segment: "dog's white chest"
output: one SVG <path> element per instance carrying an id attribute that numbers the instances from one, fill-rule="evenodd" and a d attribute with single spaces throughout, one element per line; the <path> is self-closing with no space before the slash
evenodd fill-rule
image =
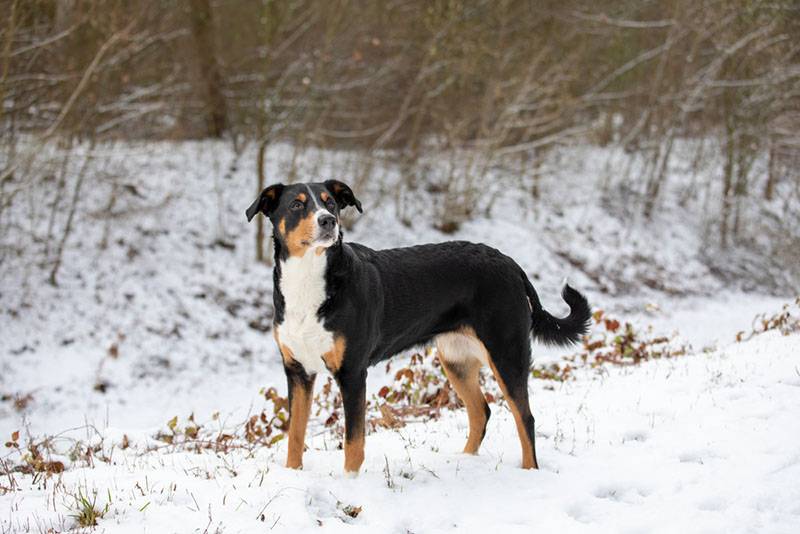
<path id="1" fill-rule="evenodd" d="M 284 320 L 278 327 L 279 342 L 290 350 L 294 359 L 301 363 L 308 374 L 320 372 L 326 368 L 321 355 L 330 350 L 334 342 L 333 334 L 326 330 L 316 314 L 326 297 L 325 290 L 325 273 L 327 261 L 325 253 L 318 255 L 312 247 L 306 253 L 303 257 L 291 257 L 281 264 L 280 288 L 285 301 Z"/>

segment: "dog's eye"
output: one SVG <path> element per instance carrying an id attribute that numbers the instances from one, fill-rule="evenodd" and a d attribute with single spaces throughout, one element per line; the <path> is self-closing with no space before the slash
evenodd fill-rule
<path id="1" fill-rule="evenodd" d="M 297 200 L 295 200 L 289 205 L 290 210 L 291 210 L 295 211 L 303 209 L 304 205 L 301 201 Z"/>
<path id="2" fill-rule="evenodd" d="M 328 198 L 325 202 L 326 207 L 331 210 L 333 210 L 335 207 L 335 203 L 333 199 L 332 198 Z"/>

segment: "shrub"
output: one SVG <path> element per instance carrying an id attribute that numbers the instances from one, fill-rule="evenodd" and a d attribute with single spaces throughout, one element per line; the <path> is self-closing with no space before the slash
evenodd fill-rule
<path id="1" fill-rule="evenodd" d="M 743 331 L 738 332 L 736 336 L 736 341 L 741 342 L 769 331 L 778 331 L 785 336 L 800 332 L 800 296 L 798 296 L 792 304 L 788 303 L 784 304 L 781 311 L 770 316 L 766 314 L 757 315 L 754 319 L 752 328 L 750 334 Z"/>

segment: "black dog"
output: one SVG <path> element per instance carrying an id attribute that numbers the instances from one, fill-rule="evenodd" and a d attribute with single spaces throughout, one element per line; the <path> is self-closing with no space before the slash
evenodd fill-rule
<path id="1" fill-rule="evenodd" d="M 561 295 L 571 308 L 567 318 L 557 319 L 543 309 L 536 292 L 522 269 L 510 258 L 485 245 L 462 242 L 451 242 L 377 251 L 355 243 L 343 244 L 338 215 L 346 206 L 354 206 L 361 212 L 361 204 L 347 185 L 331 179 L 323 183 L 272 185 L 245 211 L 249 221 L 259 212 L 270 218 L 274 231 L 274 335 L 281 352 L 288 381 L 290 405 L 290 419 L 287 467 L 300 468 L 315 376 L 326 368 L 335 376 L 342 394 L 345 417 L 345 472 L 357 473 L 364 459 L 365 416 L 367 367 L 408 348 L 434 341 L 447 376 L 466 407 L 469 415 L 469 437 L 463 452 L 477 454 L 491 412 L 478 383 L 480 366 L 490 366 L 514 414 L 522 448 L 522 468 L 537 468 L 534 440 L 534 420 L 529 407 L 527 382 L 530 360 L 530 336 L 551 344 L 575 343 L 587 330 L 591 312 L 585 297 L 567 285 Z"/>

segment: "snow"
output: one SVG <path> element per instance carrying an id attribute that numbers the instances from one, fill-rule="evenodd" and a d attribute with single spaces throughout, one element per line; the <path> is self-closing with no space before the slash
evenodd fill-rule
<path id="1" fill-rule="evenodd" d="M 23 490 L 0 498 L 0 524 L 5 530 L 27 524 L 67 524 L 64 492 L 79 487 L 112 502 L 100 525 L 100 532 L 176 532 L 254 532 L 268 528 L 277 532 L 446 532 L 516 531 L 573 532 L 796 532 L 800 522 L 800 457 L 797 447 L 800 427 L 796 406 L 800 405 L 800 338 L 772 332 L 715 352 L 652 362 L 570 382 L 548 391 L 542 381 L 531 382 L 536 419 L 540 471 L 520 470 L 520 452 L 513 419 L 506 407 L 495 406 L 479 456 L 459 454 L 468 429 L 464 411 L 448 412 L 441 420 L 381 431 L 368 435 L 365 465 L 355 480 L 342 476 L 343 454 L 326 434 L 310 438 L 303 471 L 282 468 L 285 446 L 257 450 L 252 458 L 240 451 L 160 454 L 115 450 L 112 464 L 66 471 L 61 478 L 61 489 L 25 481 Z M 346 505 L 363 508 L 355 519 L 342 511 Z"/>
<path id="2" fill-rule="evenodd" d="M 581 372 L 564 384 L 530 379 L 541 471 L 523 472 L 513 416 L 496 403 L 479 457 L 460 455 L 468 430 L 465 410 L 444 413 L 442 418 L 369 434 L 363 472 L 356 480 L 343 477 L 339 439 L 313 417 L 303 472 L 284 469 L 285 443 L 252 452 L 237 447 L 223 453 L 178 451 L 152 439 L 172 417 L 194 415 L 201 424 L 234 425 L 266 407 L 261 387 L 285 388 L 282 366 L 270 332 L 271 270 L 253 262 L 253 231 L 243 213 L 254 197 L 254 148 L 238 159 L 223 143 L 123 144 L 95 156 L 106 162 L 99 179 L 86 186 L 57 287 L 51 287 L 37 255 L 49 222 L 25 210 L 52 202 L 47 191 L 30 187 L 4 216 L 26 222 L 25 233 L 0 236 L 0 246 L 37 236 L 21 256 L 0 263 L 0 395 L 0 444 L 19 429 L 23 441 L 45 435 L 102 443 L 113 463 L 71 468 L 50 478 L 15 475 L 22 491 L 1 492 L 8 482 L 0 478 L 0 534 L 74 527 L 72 494 L 97 492 L 97 507 L 110 503 L 98 532 L 399 531 L 422 532 L 494 530 L 580 532 L 793 532 L 800 531 L 798 425 L 795 408 L 800 405 L 800 336 L 763 335 L 732 345 L 738 331 L 749 331 L 756 314 L 776 311 L 796 295 L 744 292 L 719 280 L 702 259 L 704 225 L 668 192 L 651 222 L 628 218 L 621 207 L 630 199 L 598 198 L 595 192 L 615 155 L 589 149 L 560 158 L 558 179 L 541 182 L 542 200 L 532 209 L 526 196 L 505 191 L 498 177 L 492 209 L 482 204 L 477 217 L 449 236 L 430 228 L 437 201 L 432 195 L 404 192 L 403 205 L 381 193 L 392 188 L 398 172 L 387 165 L 380 180 L 360 184 L 355 192 L 366 208 L 344 238 L 379 248 L 453 239 L 487 242 L 514 257 L 528 272 L 546 308 L 559 315 L 567 311 L 559 296 L 563 278 L 587 293 L 593 306 L 662 335 L 676 334 L 693 347 L 689 355 L 601 373 Z M 346 154 L 310 152 L 296 162 L 298 175 L 317 180 L 345 177 L 356 167 Z M 293 148 L 277 145 L 269 149 L 270 177 L 288 175 Z M 114 180 L 135 185 L 136 195 L 122 187 L 111 220 L 103 215 Z M 367 395 L 374 394 L 394 376 L 380 367 L 371 369 Z M 534 346 L 535 363 L 558 360 L 571 351 Z M 357 518 L 346 514 L 346 506 L 363 507 Z M 14 398 L 25 400 L 23 409 L 14 408 Z M 411 226 L 397 222 L 401 210 Z M 671 183 L 682 184 L 679 168 Z M 56 212 L 56 229 L 66 215 Z M 124 435 L 133 445 L 121 450 Z"/>

